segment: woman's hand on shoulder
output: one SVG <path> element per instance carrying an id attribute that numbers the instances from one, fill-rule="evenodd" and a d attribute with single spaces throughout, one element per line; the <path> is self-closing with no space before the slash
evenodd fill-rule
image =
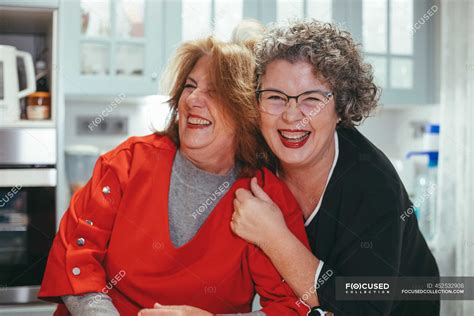
<path id="1" fill-rule="evenodd" d="M 201 309 L 195 307 L 184 305 L 177 306 L 169 305 L 162 305 L 156 302 L 153 309 L 142 309 L 138 314 L 138 316 L 213 316 L 213 314 Z"/>
<path id="2" fill-rule="evenodd" d="M 288 230 L 283 214 L 279 208 L 258 184 L 256 178 L 252 178 L 250 186 L 251 191 L 244 189 L 238 189 L 235 194 L 234 205 L 234 211 L 231 223 L 231 228 L 235 234 L 249 242 L 263 248 L 270 245 L 280 236 Z"/>

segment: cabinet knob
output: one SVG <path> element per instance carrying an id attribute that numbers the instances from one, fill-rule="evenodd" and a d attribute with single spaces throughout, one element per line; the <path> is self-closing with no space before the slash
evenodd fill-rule
<path id="1" fill-rule="evenodd" d="M 153 72 L 151 75 L 151 78 L 154 82 L 158 77 L 158 73 L 157 72 Z"/>

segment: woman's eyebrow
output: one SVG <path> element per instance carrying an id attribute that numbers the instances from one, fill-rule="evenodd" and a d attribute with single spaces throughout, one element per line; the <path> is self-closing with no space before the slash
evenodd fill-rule
<path id="1" fill-rule="evenodd" d="M 263 88 L 263 87 L 260 89 L 258 90 L 268 90 L 275 91 L 283 93 L 285 93 L 281 90 L 276 88 L 270 87 Z"/>
<path id="2" fill-rule="evenodd" d="M 299 95 L 309 92 L 318 92 L 325 93 L 329 92 L 325 89 L 323 88 L 314 88 L 316 89 L 307 90 L 300 93 Z M 269 87 L 260 89 L 258 90 L 269 90 L 279 92 L 286 94 L 288 94 L 287 93 L 279 89 L 270 87 Z"/>
<path id="3" fill-rule="evenodd" d="M 193 82 L 193 83 L 197 85 L 197 81 L 191 77 L 189 75 L 186 80 L 187 82 L 189 80 Z"/>

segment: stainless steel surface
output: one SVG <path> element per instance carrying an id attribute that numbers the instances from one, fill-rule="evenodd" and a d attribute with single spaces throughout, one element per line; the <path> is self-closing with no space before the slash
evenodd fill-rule
<path id="1" fill-rule="evenodd" d="M 22 286 L 18 287 L 6 287 L 1 289 L 0 304 L 10 303 L 26 303 L 37 302 L 41 301 L 37 297 L 38 292 L 40 287 L 38 286 Z"/>
<path id="2" fill-rule="evenodd" d="M 57 183 L 57 169 L 48 168 L 44 169 L 40 168 L 30 168 L 28 169 L 0 169 L 0 187 L 15 187 L 19 186 L 24 187 L 55 187 Z"/>
<path id="3" fill-rule="evenodd" d="M 0 165 L 55 165 L 56 163 L 57 148 L 56 139 L 56 130 L 53 128 L 0 128 Z"/>
<path id="4" fill-rule="evenodd" d="M 0 308 L 0 315 L 3 316 L 52 316 L 57 307 L 57 304 L 41 302 L 33 302 L 35 303 L 23 304 L 2 304 Z"/>

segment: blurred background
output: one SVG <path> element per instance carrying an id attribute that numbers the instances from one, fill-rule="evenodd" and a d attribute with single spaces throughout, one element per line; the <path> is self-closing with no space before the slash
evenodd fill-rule
<path id="1" fill-rule="evenodd" d="M 233 28 L 243 19 L 256 19 L 265 25 L 274 22 L 284 23 L 292 18 L 312 18 L 333 23 L 350 32 L 360 45 L 366 60 L 373 65 L 376 82 L 383 90 L 380 108 L 358 128 L 389 157 L 399 173 L 415 206 L 405 216 L 417 216 L 423 233 L 439 264 L 442 276 L 474 276 L 474 234 L 471 227 L 474 223 L 474 94 L 474 1 L 465 0 L 60 0 L 1 0 L 0 5 L 0 315 L 51 315 L 54 306 L 36 301 L 36 292 L 40 283 L 48 251 L 61 217 L 67 207 L 71 194 L 87 182 L 98 155 L 113 148 L 130 136 L 148 134 L 163 127 L 167 117 L 167 97 L 159 93 L 159 82 L 163 69 L 176 47 L 184 41 L 213 34 L 223 40 L 230 40 Z M 444 301 L 441 315 L 474 315 L 473 301 Z"/>

